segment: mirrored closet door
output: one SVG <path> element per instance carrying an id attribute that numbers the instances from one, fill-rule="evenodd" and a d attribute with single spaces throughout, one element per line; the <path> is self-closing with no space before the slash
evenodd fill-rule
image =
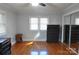
<path id="1" fill-rule="evenodd" d="M 70 23 L 70 15 L 66 15 L 68 16 L 64 16 L 63 29 L 64 27 L 63 32 L 63 42 L 68 48 L 70 44 L 69 39 L 69 31 L 70 27 L 69 29 Z"/>
<path id="2" fill-rule="evenodd" d="M 63 41 L 74 53 L 79 54 L 79 12 L 71 14 L 70 15 L 64 16 L 64 22 L 63 27 L 64 25 L 64 31 L 63 29 L 64 33 L 64 36 Z"/>
<path id="3" fill-rule="evenodd" d="M 71 19 L 70 26 L 71 24 L 70 28 L 71 26 L 70 35 L 71 35 L 70 39 L 72 39 L 70 41 L 71 45 L 70 43 L 70 48 L 72 48 L 75 53 L 78 54 L 79 54 L 79 12 L 75 13 L 74 13 L 70 15 L 70 21 Z"/>

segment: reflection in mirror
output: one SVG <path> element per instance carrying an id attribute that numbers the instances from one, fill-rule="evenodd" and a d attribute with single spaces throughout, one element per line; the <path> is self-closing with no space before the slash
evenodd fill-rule
<path id="1" fill-rule="evenodd" d="M 78 12 L 71 15 L 71 43 L 70 48 L 72 48 L 78 55 L 79 51 L 78 53 L 79 49 L 79 13 Z"/>
<path id="2" fill-rule="evenodd" d="M 78 53 L 78 49 L 79 43 L 78 44 L 79 40 L 79 25 L 72 25 L 71 29 L 72 27 L 71 32 L 71 43 L 70 47 L 75 51 Z"/>
<path id="3" fill-rule="evenodd" d="M 76 53 L 77 55 L 79 52 L 79 13 L 73 13 L 75 14 L 68 15 L 64 17 L 64 25 L 63 23 L 64 27 L 64 31 L 63 29 L 64 33 L 64 37 L 63 41 L 68 47 L 72 49 L 72 51 Z"/>
<path id="4" fill-rule="evenodd" d="M 64 42 L 69 48 L 69 25 L 64 25 Z"/>
<path id="5" fill-rule="evenodd" d="M 69 32 L 70 26 L 69 28 L 70 24 L 70 15 L 66 16 L 64 16 L 64 25 L 63 23 L 64 31 L 63 29 L 64 33 L 64 36 L 63 41 L 66 46 L 69 47 L 70 42 L 69 41 Z"/>

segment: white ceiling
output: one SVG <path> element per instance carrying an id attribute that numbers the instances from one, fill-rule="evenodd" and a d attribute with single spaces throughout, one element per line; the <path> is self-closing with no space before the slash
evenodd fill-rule
<path id="1" fill-rule="evenodd" d="M 72 5 L 72 3 L 55 3 L 51 4 L 54 5 L 61 9 L 64 9 Z"/>
<path id="2" fill-rule="evenodd" d="M 38 8 L 38 7 L 40 8 L 36 10 L 42 9 L 46 10 L 47 7 L 47 11 L 49 8 L 49 12 L 51 10 L 63 10 L 74 4 L 75 3 L 44 3 L 48 6 L 44 7 L 40 6 L 32 8 L 34 7 L 30 5 L 32 4 L 28 3 L 2 3 L 4 4 L 0 4 L 0 5 L 4 6 L 2 5 L 6 6 L 12 10 L 17 11 L 30 10 L 31 9 Z M 30 7 L 31 7 L 31 8 L 30 9 Z"/>
<path id="3" fill-rule="evenodd" d="M 64 9 L 72 5 L 74 3 L 44 3 L 48 6 L 54 7 L 52 6 L 54 6 L 60 9 Z M 31 4 L 29 3 L 8 3 L 8 5 L 9 5 L 16 8 L 21 7 L 19 8 L 24 7 L 31 7 Z"/>

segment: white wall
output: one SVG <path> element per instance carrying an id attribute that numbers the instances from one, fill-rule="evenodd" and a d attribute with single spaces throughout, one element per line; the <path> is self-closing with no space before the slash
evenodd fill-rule
<path id="1" fill-rule="evenodd" d="M 29 7 L 23 10 L 24 9 L 21 10 L 20 8 L 20 12 L 16 15 L 15 14 L 11 8 L 6 5 L 4 7 L 4 3 L 3 6 L 1 3 L 0 5 L 0 9 L 4 10 L 6 12 L 7 24 L 6 22 L 7 26 L 7 37 L 11 37 L 12 41 L 13 44 L 15 41 L 14 37 L 16 33 L 22 33 L 23 35 L 23 40 L 26 41 L 31 41 L 34 37 L 38 31 L 31 31 L 29 27 L 30 26 L 29 23 L 29 16 L 32 17 L 40 17 L 38 16 L 43 17 L 48 17 L 49 19 L 49 24 L 60 24 L 61 26 L 62 20 L 62 13 L 58 10 L 54 8 L 48 7 L 47 8 L 41 7 L 36 8 L 38 7 L 31 8 L 33 7 L 29 8 Z M 41 35 L 38 39 L 37 41 L 46 41 L 46 31 L 40 31 Z"/>
<path id="2" fill-rule="evenodd" d="M 16 23 L 15 14 L 11 13 L 7 13 L 6 17 L 7 19 L 7 25 L 6 23 L 7 27 L 7 36 L 12 38 L 11 39 L 12 44 L 15 43 L 15 39 L 16 29 Z"/>
<path id="3" fill-rule="evenodd" d="M 64 25 L 70 25 L 70 15 L 68 15 L 64 17 Z"/>
<path id="4" fill-rule="evenodd" d="M 16 32 L 16 22 L 15 15 L 12 11 L 5 7 L 1 5 L 0 6 L 0 12 L 4 13 L 6 21 L 6 29 L 7 33 L 6 37 L 10 37 L 11 39 L 12 44 L 15 43 L 15 39 L 14 39 Z"/>
<path id="5" fill-rule="evenodd" d="M 17 18 L 17 22 L 16 20 L 17 24 L 17 28 L 16 29 L 17 31 L 15 32 L 19 33 L 23 33 L 23 40 L 26 41 L 32 41 L 34 37 L 37 33 L 39 31 L 31 31 L 29 27 L 30 27 L 29 20 L 29 16 L 32 17 L 40 17 L 38 16 L 43 17 L 48 17 L 49 18 L 48 22 L 49 20 L 49 24 L 61 24 L 61 19 L 62 21 L 61 17 L 62 19 L 61 14 L 61 13 L 54 11 L 49 11 L 43 10 L 43 12 L 40 11 L 40 13 L 34 11 L 32 12 L 33 11 L 29 12 L 27 11 L 24 13 L 20 13 Z M 46 41 L 46 36 L 47 38 L 46 33 L 48 32 L 44 31 L 40 31 L 41 35 L 37 40 L 38 41 Z M 38 11 L 39 11 L 39 10 L 38 9 Z"/>
<path id="6" fill-rule="evenodd" d="M 37 7 L 39 8 L 27 8 L 24 10 L 20 10 L 23 11 L 19 13 L 17 17 L 16 24 L 16 33 L 23 33 L 23 40 L 26 41 L 31 41 L 34 37 L 38 31 L 31 31 L 29 27 L 30 26 L 29 23 L 29 16 L 32 17 L 40 17 L 38 16 L 43 17 L 49 17 L 49 24 L 62 24 L 62 16 L 61 18 L 62 13 L 61 12 L 54 9 L 54 10 L 51 8 L 52 9 L 48 8 L 41 8 Z M 64 10 L 64 14 L 62 15 L 67 14 L 65 15 L 70 14 L 76 11 L 79 11 L 79 4 L 74 4 L 74 5 Z M 40 31 L 41 35 L 42 36 L 38 38 L 38 41 L 46 41 L 46 31 Z M 69 24 L 70 23 L 69 16 L 66 16 L 69 18 L 65 20 L 64 21 L 65 24 Z M 73 20 L 72 22 L 74 22 Z"/>

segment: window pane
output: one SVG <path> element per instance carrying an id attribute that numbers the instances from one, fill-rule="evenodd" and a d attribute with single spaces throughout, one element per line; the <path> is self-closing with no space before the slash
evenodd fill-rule
<path id="1" fill-rule="evenodd" d="M 6 32 L 5 27 L 4 25 L 0 25 L 0 33 L 5 33 Z"/>
<path id="2" fill-rule="evenodd" d="M 33 24 L 38 23 L 38 18 L 31 18 L 30 21 L 30 23 L 35 23 Z"/>
<path id="3" fill-rule="evenodd" d="M 45 24 L 41 24 L 40 26 L 40 30 L 47 30 L 47 25 Z"/>
<path id="4" fill-rule="evenodd" d="M 76 18 L 75 23 L 77 25 L 79 25 L 79 18 Z"/>
<path id="5" fill-rule="evenodd" d="M 33 30 L 38 30 L 38 24 L 31 24 L 30 29 Z"/>
<path id="6" fill-rule="evenodd" d="M 33 30 L 38 30 L 38 18 L 31 18 L 30 21 L 30 29 Z"/>
<path id="7" fill-rule="evenodd" d="M 48 18 L 40 18 L 40 30 L 47 30 Z"/>
<path id="8" fill-rule="evenodd" d="M 40 18 L 40 23 L 44 24 L 48 24 L 48 18 Z"/>

